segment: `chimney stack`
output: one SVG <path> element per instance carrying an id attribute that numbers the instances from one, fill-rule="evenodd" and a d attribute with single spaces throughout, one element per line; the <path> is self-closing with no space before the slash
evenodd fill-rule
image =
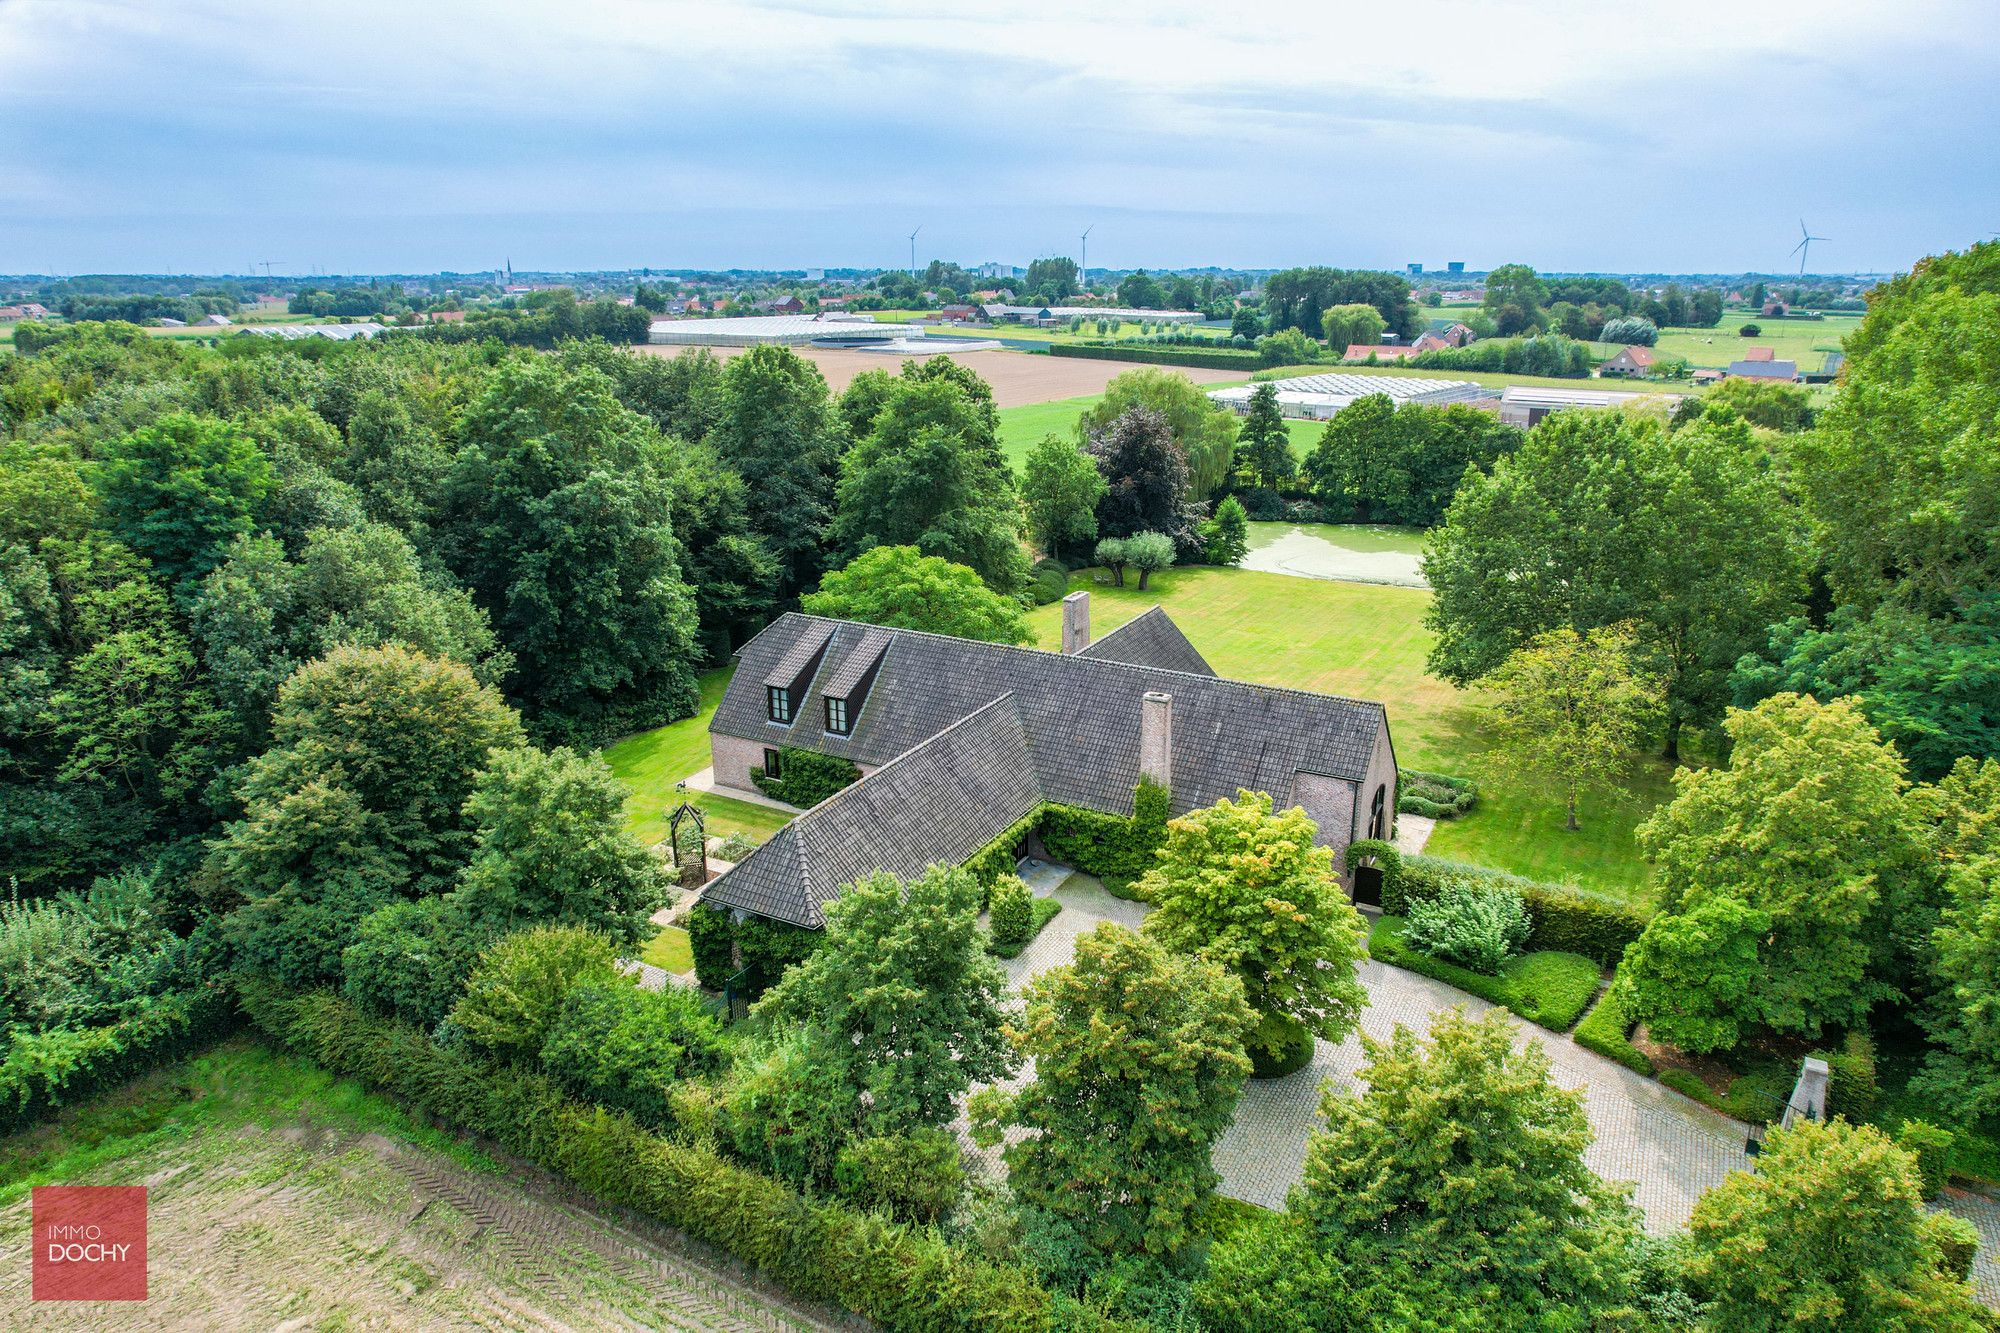
<path id="1" fill-rule="evenodd" d="M 1163 787 L 1172 788 L 1172 695 L 1158 691 L 1147 691 L 1142 698 L 1142 707 L 1139 766 L 1141 775 Z"/>
<path id="2" fill-rule="evenodd" d="M 1088 647 L 1090 642 L 1089 617 L 1089 592 L 1080 590 L 1066 595 L 1063 600 L 1061 652 L 1065 654 L 1077 653 Z"/>

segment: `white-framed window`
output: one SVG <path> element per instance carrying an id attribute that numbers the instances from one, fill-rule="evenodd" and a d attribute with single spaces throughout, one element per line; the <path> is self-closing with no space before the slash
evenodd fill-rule
<path id="1" fill-rule="evenodd" d="M 768 715 L 771 721 L 786 724 L 792 722 L 792 707 L 787 687 L 767 686 Z"/>
<path id="2" fill-rule="evenodd" d="M 850 733 L 850 725 L 847 709 L 847 700 L 829 697 L 825 700 L 826 716 L 826 730 L 831 733 L 845 735 Z"/>

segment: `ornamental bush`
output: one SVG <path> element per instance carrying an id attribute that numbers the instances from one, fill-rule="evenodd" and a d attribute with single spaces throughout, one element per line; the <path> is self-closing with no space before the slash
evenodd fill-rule
<path id="1" fill-rule="evenodd" d="M 989 911 L 989 925 L 994 943 L 1005 946 L 1019 946 L 1027 941 L 1034 922 L 1033 894 L 1017 875 L 1005 875 L 994 882 L 991 891 Z"/>
<path id="2" fill-rule="evenodd" d="M 1491 976 L 1497 974 L 1502 963 L 1521 950 L 1529 935 L 1529 918 L 1521 895 L 1505 887 L 1478 888 L 1462 880 L 1446 885 L 1442 890 L 1412 904 L 1405 939 L 1410 946 Z"/>
<path id="3" fill-rule="evenodd" d="M 1480 886 L 1506 887 L 1522 895 L 1530 918 L 1529 948 L 1579 953 L 1604 965 L 1615 964 L 1644 930 L 1650 917 L 1640 908 L 1572 886 L 1540 883 L 1497 870 L 1421 855 L 1402 856 L 1393 876 L 1385 876 L 1382 908 L 1386 914 L 1408 916 L 1413 902 L 1433 895 L 1448 883 L 1464 881 Z"/>

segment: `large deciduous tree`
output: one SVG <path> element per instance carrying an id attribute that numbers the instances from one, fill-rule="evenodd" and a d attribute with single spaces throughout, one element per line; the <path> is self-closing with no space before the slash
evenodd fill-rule
<path id="1" fill-rule="evenodd" d="M 818 590 L 802 599 L 802 609 L 811 614 L 1003 643 L 1026 643 L 1030 636 L 1018 602 L 990 590 L 971 568 L 921 553 L 912 546 L 878 546 L 856 557 L 848 565 L 827 575 Z"/>
<path id="2" fill-rule="evenodd" d="M 270 462 L 246 434 L 233 425 L 210 418 L 175 413 L 111 443 L 104 452 L 97 482 L 111 529 L 132 549 L 149 560 L 170 585 L 188 590 L 220 562 L 231 540 L 250 531 L 258 508 L 272 485 Z"/>
<path id="3" fill-rule="evenodd" d="M 619 404 L 602 374 L 538 359 L 504 364 L 463 421 L 464 446 L 450 480 L 453 561 L 517 661 L 507 683 L 542 732 L 594 739 L 688 715 L 698 702 L 693 668 L 700 658 L 694 596 L 681 575 L 681 549 L 671 527 L 673 487 L 666 443 L 645 420 Z"/>
<path id="4" fill-rule="evenodd" d="M 1728 767 L 1676 773 L 1676 796 L 1637 830 L 1641 848 L 1654 865 L 1663 904 L 1621 973 L 1642 1021 L 1658 1017 L 1697 1049 L 1727 1048 L 1754 1024 L 1815 1037 L 1827 1026 L 1864 1023 L 1871 1005 L 1895 995 L 1902 958 L 1917 943 L 1899 938 L 1910 920 L 1930 921 L 1932 884 L 1920 821 L 1908 796 L 1902 761 L 1851 703 L 1780 694 L 1746 712 L 1732 711 L 1724 725 L 1733 741 Z M 1737 976 L 1692 988 L 1687 984 L 1689 951 L 1706 947 Z M 1749 911 L 1702 910 L 1716 899 L 1733 901 Z M 1754 965 L 1742 961 L 1754 939 Z"/>
<path id="5" fill-rule="evenodd" d="M 1736 1171 L 1698 1200 L 1689 1223 L 1689 1277 L 1709 1303 L 1709 1326 L 1744 1333 L 1830 1333 L 1862 1328 L 1891 1333 L 1971 1333 L 1990 1326 L 1967 1284 L 1949 1275 L 1938 1245 L 1938 1223 L 1926 1210 L 1913 1159 L 1877 1129 L 1836 1120 L 1824 1125 L 1808 1119 L 1769 1135 L 1754 1172 Z"/>
<path id="6" fill-rule="evenodd" d="M 1578 807 L 1582 797 L 1611 783 L 1626 766 L 1657 712 L 1657 687 L 1634 667 L 1631 638 L 1622 626 L 1593 630 L 1583 634 L 1564 626 L 1537 636 L 1478 683 L 1494 700 L 1495 733 L 1502 762 L 1546 783 L 1566 804 L 1566 830 L 1579 830 Z"/>
<path id="7" fill-rule="evenodd" d="M 1321 335 L 1337 358 L 1353 346 L 1372 346 L 1380 343 L 1386 326 L 1383 316 L 1373 305 L 1355 302 L 1332 306 L 1323 311 L 1320 318 Z"/>
<path id="8" fill-rule="evenodd" d="M 990 1145 L 1005 1126 L 1027 1131 L 1004 1149 L 1011 1187 L 1022 1205 L 1045 1214 L 1096 1254 L 1176 1255 L 1196 1240 L 1196 1217 L 1219 1179 L 1210 1159 L 1214 1143 L 1229 1125 L 1249 1064 L 1241 1046 L 1254 1020 L 1237 979 L 1220 964 L 1184 955 L 1107 921 L 1077 941 L 1074 962 L 1042 973 L 1026 985 L 1024 1010 L 1007 1030 L 1022 1055 L 1034 1062 L 1035 1079 L 1012 1097 L 993 1089 L 976 1095 L 971 1108 L 976 1133 Z"/>
<path id="9" fill-rule="evenodd" d="M 1560 412 L 1531 431 L 1517 453 L 1498 460 L 1490 477 L 1469 470 L 1441 526 L 1431 534 L 1423 565 L 1436 593 L 1427 621 L 1439 635 L 1429 658 L 1433 672 L 1462 685 L 1488 672 L 1533 636 L 1563 625 L 1579 631 L 1630 621 L 1642 662 L 1665 683 L 1667 755 L 1676 759 L 1683 727 L 1714 723 L 1726 702 L 1729 669 L 1804 592 L 1794 522 L 1746 426 L 1696 426 L 1669 436 L 1656 422 L 1616 412 Z"/>
<path id="10" fill-rule="evenodd" d="M 1583 1328 L 1623 1303 L 1637 1226 L 1635 1210 L 1582 1161 L 1592 1136 L 1580 1093 L 1553 1084 L 1549 1059 L 1538 1042 L 1515 1048 L 1513 1027 L 1500 1012 L 1476 1019 L 1448 1009 L 1434 1018 L 1427 1042 L 1399 1024 L 1386 1043 L 1363 1036 L 1362 1093 L 1327 1090 L 1321 1103 L 1326 1125 L 1310 1141 L 1303 1182 L 1293 1190 L 1286 1213 L 1259 1225 L 1244 1226 L 1216 1247 L 1196 1297 L 1209 1326 L 1287 1333 L 1365 1333 L 1388 1328 L 1463 1333 L 1492 1328 Z"/>
<path id="11" fill-rule="evenodd" d="M 2000 761 L 1975 762 L 1962 759 L 1936 786 L 1919 789 L 1914 795 L 1930 831 L 1931 843 L 1945 879 L 1945 896 L 1939 925 L 1933 934 L 1935 993 L 1926 1004 L 1925 1021 L 1938 1047 L 1931 1055 L 1921 1082 L 1927 1093 L 1971 1119 L 1986 1119 L 2000 1111 Z"/>
<path id="12" fill-rule="evenodd" d="M 1143 931 L 1172 951 L 1199 953 L 1225 966 L 1242 981 L 1246 1001 L 1261 1021 L 1255 1039 L 1275 1064 L 1293 1047 L 1301 1030 L 1336 1043 L 1352 1031 L 1368 998 L 1354 971 L 1365 954 L 1366 926 L 1343 892 L 1328 848 L 1314 846 L 1315 825 L 1297 806 L 1275 814 L 1270 795 L 1245 791 L 1169 822 L 1160 856 L 1136 886 L 1140 896 L 1154 905 Z"/>
<path id="13" fill-rule="evenodd" d="M 786 347 L 764 346 L 731 359 L 722 371 L 719 412 L 710 436 L 724 460 L 747 480 L 750 528 L 763 539 L 779 563 L 778 598 L 791 598 L 814 584 L 826 566 L 841 456 L 847 443 L 819 369 Z"/>
<path id="14" fill-rule="evenodd" d="M 918 373 L 896 382 L 875 411 L 867 434 L 856 441 L 843 459 L 834 536 L 840 545 L 855 554 L 876 546 L 909 545 L 931 555 L 973 568 L 997 593 L 1012 594 L 1027 581 L 1028 562 L 1019 542 L 1019 501 L 1010 471 L 998 448 L 990 397 L 980 399 L 952 377 Z"/>
<path id="15" fill-rule="evenodd" d="M 871 1132 L 897 1133 L 937 1127 L 952 1118 L 954 1101 L 974 1083 L 1002 1079 L 1015 1065 L 1002 1029 L 1005 974 L 985 950 L 985 937 L 977 925 L 981 894 L 977 881 L 963 869 L 935 866 L 907 884 L 881 872 L 859 881 L 826 906 L 826 938 L 810 957 L 791 968 L 759 1004 L 759 1014 L 806 1029 L 818 1059 Z"/>
<path id="16" fill-rule="evenodd" d="M 1183 533 L 1191 546 L 1198 540 L 1194 528 L 1197 519 L 1190 506 L 1187 461 L 1165 416 L 1148 408 L 1132 407 L 1089 436 L 1088 449 L 1107 482 L 1107 489 L 1097 506 L 1098 530 L 1104 538 L 1126 538 L 1143 531 L 1165 532 L 1179 546 Z"/>
<path id="17" fill-rule="evenodd" d="M 1046 555 L 1060 559 L 1065 546 L 1079 547 L 1091 543 L 1097 534 L 1096 506 L 1108 487 L 1092 459 L 1076 444 L 1057 435 L 1048 435 L 1031 450 L 1025 462 L 1021 488 L 1029 535 Z"/>
<path id="18" fill-rule="evenodd" d="M 1232 468 L 1237 434 L 1236 415 L 1210 400 L 1204 390 L 1178 371 L 1149 367 L 1120 373 L 1107 384 L 1103 397 L 1080 416 L 1076 428 L 1078 441 L 1087 445 L 1136 406 L 1160 413 L 1186 461 L 1188 496 L 1203 501 L 1227 482 Z"/>

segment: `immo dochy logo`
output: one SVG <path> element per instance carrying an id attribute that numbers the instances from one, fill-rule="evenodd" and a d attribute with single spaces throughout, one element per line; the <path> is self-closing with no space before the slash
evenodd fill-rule
<path id="1" fill-rule="evenodd" d="M 145 1187 L 50 1186 L 32 1189 L 32 1296 L 34 1300 L 145 1300 L 147 1293 L 147 1191 Z"/>

